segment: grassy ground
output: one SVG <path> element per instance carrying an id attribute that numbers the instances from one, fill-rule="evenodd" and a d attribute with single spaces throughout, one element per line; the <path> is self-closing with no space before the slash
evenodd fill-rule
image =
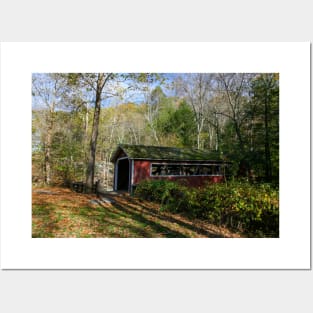
<path id="1" fill-rule="evenodd" d="M 72 237 L 81 238 L 111 237 L 124 238 L 140 238 L 209 237 L 240 237 L 240 234 L 235 234 L 224 228 L 218 227 L 200 220 L 191 220 L 183 216 L 176 214 L 160 212 L 158 205 L 135 198 L 125 194 L 107 194 L 102 197 L 98 198 L 94 195 L 79 194 L 64 188 L 33 188 L 32 223 L 32 238 L 53 237 L 68 238 Z"/>

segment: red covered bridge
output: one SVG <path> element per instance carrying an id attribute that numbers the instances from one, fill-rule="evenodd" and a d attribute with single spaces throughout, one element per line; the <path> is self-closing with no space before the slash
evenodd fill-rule
<path id="1" fill-rule="evenodd" d="M 143 180 L 150 179 L 164 179 L 176 181 L 183 180 L 191 186 L 200 186 L 207 182 L 220 182 L 224 180 L 226 168 L 230 163 L 218 160 L 208 151 L 193 149 L 153 146 L 135 145 L 122 144 L 118 146 L 111 159 L 114 164 L 114 191 L 123 190 L 132 192 L 138 183 Z"/>

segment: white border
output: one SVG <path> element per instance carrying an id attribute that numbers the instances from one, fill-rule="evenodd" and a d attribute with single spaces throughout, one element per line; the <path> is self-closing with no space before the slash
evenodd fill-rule
<path id="1" fill-rule="evenodd" d="M 310 265 L 310 170 L 292 172 L 290 164 L 301 156 L 302 167 L 308 169 L 310 164 L 310 43 L 1 43 L 1 264 L 1 268 L 12 269 L 116 269 L 120 268 L 145 269 L 149 268 L 198 269 L 308 269 Z M 281 176 L 280 189 L 280 239 L 75 239 L 31 239 L 31 72 L 98 72 L 110 72 L 280 72 L 280 170 Z"/>

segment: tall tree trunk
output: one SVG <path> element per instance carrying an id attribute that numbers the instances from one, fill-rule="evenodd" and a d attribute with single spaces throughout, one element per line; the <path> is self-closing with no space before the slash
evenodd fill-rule
<path id="1" fill-rule="evenodd" d="M 198 126 L 197 137 L 197 149 L 200 149 L 200 140 L 201 132 L 199 128 L 199 124 Z"/>
<path id="2" fill-rule="evenodd" d="M 44 155 L 44 168 L 45 184 L 50 185 L 52 181 L 52 172 L 51 155 L 52 135 L 54 123 L 54 105 L 52 105 L 48 114 L 49 114 L 47 120 L 47 130 L 45 142 Z"/>
<path id="3" fill-rule="evenodd" d="M 220 147 L 219 148 L 220 138 L 220 134 L 218 121 L 215 122 L 217 122 L 216 127 L 216 138 L 215 147 L 215 151 L 219 151 Z"/>
<path id="4" fill-rule="evenodd" d="M 87 163 L 88 157 L 88 153 L 87 149 L 88 143 L 88 137 L 89 119 L 89 110 L 88 103 L 87 101 L 86 108 L 86 112 L 84 118 L 84 138 L 83 142 L 84 144 L 82 149 L 84 157 L 84 162 Z"/>
<path id="5" fill-rule="evenodd" d="M 201 147 L 201 135 L 204 124 L 204 120 L 200 113 L 199 114 L 199 115 L 197 119 L 197 149 L 200 149 Z"/>
<path id="6" fill-rule="evenodd" d="M 158 138 L 156 129 L 154 127 L 154 125 L 152 129 L 154 138 L 157 144 L 159 144 L 159 138 Z"/>
<path id="7" fill-rule="evenodd" d="M 269 93 L 270 82 L 268 82 L 268 87 L 267 85 L 265 104 L 264 113 L 265 133 L 265 171 L 266 179 L 271 182 L 272 176 L 271 155 L 270 148 L 270 144 L 269 127 L 268 123 L 269 119 L 269 98 L 268 91 Z"/>
<path id="8" fill-rule="evenodd" d="M 239 148 L 242 155 L 245 155 L 245 150 L 243 141 L 240 128 L 236 119 L 233 120 L 234 124 L 235 130 L 238 140 Z"/>
<path id="9" fill-rule="evenodd" d="M 215 108 L 214 116 L 215 120 L 215 121 L 214 125 L 215 123 L 216 138 L 215 147 L 215 151 L 219 151 L 220 141 L 220 134 L 219 121 L 217 117 L 217 113 Z"/>
<path id="10" fill-rule="evenodd" d="M 91 192 L 94 181 L 95 168 L 96 150 L 97 141 L 99 124 L 101 105 L 101 94 L 104 86 L 106 82 L 110 75 L 106 75 L 103 73 L 99 73 L 98 76 L 96 88 L 96 97 L 95 104 L 94 115 L 90 145 L 88 160 L 87 164 L 86 179 L 86 192 Z"/>
<path id="11" fill-rule="evenodd" d="M 51 157 L 50 148 L 48 143 L 47 142 L 45 146 L 44 161 L 44 176 L 45 184 L 50 185 L 51 183 Z"/>

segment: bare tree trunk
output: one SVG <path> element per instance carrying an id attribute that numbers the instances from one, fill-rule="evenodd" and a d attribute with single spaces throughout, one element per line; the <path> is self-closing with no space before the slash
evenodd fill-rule
<path id="1" fill-rule="evenodd" d="M 210 77 L 208 74 L 204 74 L 200 73 L 193 76 L 193 80 L 191 86 L 187 84 L 184 88 L 184 90 L 187 96 L 192 109 L 194 114 L 194 118 L 197 125 L 197 149 L 200 149 L 202 145 L 201 140 L 201 135 L 203 130 L 205 119 L 205 112 L 207 103 L 210 97 L 211 83 Z"/>
<path id="2" fill-rule="evenodd" d="M 197 126 L 198 130 L 197 131 L 197 149 L 200 149 L 200 142 L 201 132 L 201 128 L 199 124 Z"/>
<path id="3" fill-rule="evenodd" d="M 220 136 L 220 132 L 219 123 L 216 112 L 215 113 L 215 118 L 216 130 L 215 128 L 216 132 L 216 138 L 215 147 L 215 151 L 219 151 Z"/>
<path id="4" fill-rule="evenodd" d="M 231 113 L 230 112 L 230 115 L 223 114 L 228 117 L 233 121 L 236 134 L 238 139 L 239 146 L 240 152 L 244 155 L 245 151 L 242 136 L 241 130 L 239 125 L 240 121 L 239 122 L 238 112 L 240 104 L 240 98 L 242 91 L 244 78 L 244 74 L 241 75 L 239 81 L 235 86 L 231 86 L 231 83 L 226 81 L 225 76 L 224 74 L 220 74 L 219 77 L 224 87 L 224 90 L 226 94 Z"/>
<path id="5" fill-rule="evenodd" d="M 49 148 L 48 143 L 46 143 L 44 157 L 44 175 L 45 183 L 48 185 L 52 184 L 51 183 L 51 159 L 50 146 Z"/>
<path id="6" fill-rule="evenodd" d="M 272 178 L 272 169 L 271 158 L 270 143 L 269 128 L 268 124 L 269 118 L 269 108 L 268 110 L 269 104 L 269 97 L 268 92 L 270 85 L 268 82 L 267 91 L 265 102 L 264 114 L 265 132 L 265 171 L 266 179 L 270 181 Z"/>
<path id="7" fill-rule="evenodd" d="M 157 131 L 154 125 L 154 119 L 156 115 L 156 112 L 151 112 L 151 111 L 148 107 L 148 112 L 146 116 L 146 118 L 148 122 L 148 124 L 152 132 L 152 134 L 156 143 L 159 144 L 159 139 L 157 133 Z M 150 106 L 150 104 L 147 105 Z"/>
<path id="8" fill-rule="evenodd" d="M 84 129 L 83 142 L 82 151 L 84 158 L 84 163 L 87 164 L 88 158 L 88 137 L 89 119 L 89 110 L 88 101 L 86 104 L 86 112 L 85 112 L 83 120 L 84 120 Z M 82 179 L 84 179 L 83 177 Z"/>
<path id="9" fill-rule="evenodd" d="M 86 192 L 91 192 L 94 181 L 95 168 L 96 150 L 97 141 L 99 124 L 101 105 L 101 94 L 104 86 L 106 82 L 110 75 L 106 75 L 103 73 L 99 73 L 98 76 L 96 88 L 96 97 L 95 104 L 94 115 L 90 145 L 88 160 L 87 164 L 86 177 Z"/>
<path id="10" fill-rule="evenodd" d="M 157 144 L 159 144 L 159 140 L 157 134 L 157 130 L 156 132 L 155 128 L 152 128 L 153 132 L 153 135 Z"/>
<path id="11" fill-rule="evenodd" d="M 45 180 L 45 184 L 50 185 L 52 181 L 52 172 L 51 155 L 52 135 L 54 123 L 54 105 L 52 105 L 48 114 L 49 114 L 47 121 L 47 126 L 48 124 L 45 142 L 44 157 L 44 162 Z"/>

